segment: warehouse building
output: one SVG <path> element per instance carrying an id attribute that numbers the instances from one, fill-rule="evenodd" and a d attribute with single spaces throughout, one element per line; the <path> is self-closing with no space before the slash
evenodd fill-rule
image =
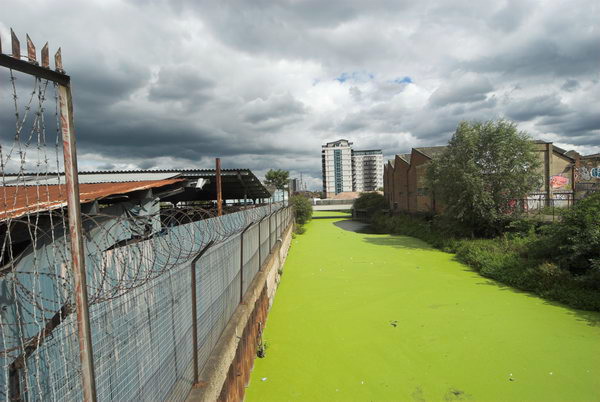
<path id="1" fill-rule="evenodd" d="M 392 210 L 413 213 L 430 213 L 441 212 L 443 206 L 428 187 L 426 179 L 427 168 L 432 159 L 444 151 L 446 146 L 412 148 L 411 153 L 397 155 L 386 164 L 384 171 L 384 194 Z M 575 159 L 563 149 L 548 142 L 538 140 L 534 141 L 536 151 L 541 162 L 540 172 L 543 178 L 538 189 L 530 193 L 523 201 L 524 209 L 537 209 L 550 204 L 560 207 L 572 205 L 575 197 L 574 184 L 576 180 L 575 173 Z"/>

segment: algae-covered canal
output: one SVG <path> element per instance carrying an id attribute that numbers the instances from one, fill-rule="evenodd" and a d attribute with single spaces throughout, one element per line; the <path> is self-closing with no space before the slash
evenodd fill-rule
<path id="1" fill-rule="evenodd" d="M 349 230 L 349 221 L 342 219 L 315 219 L 306 226 L 307 232 L 294 240 L 285 266 L 281 284 L 269 315 L 264 337 L 268 347 L 265 358 L 257 359 L 246 394 L 246 401 L 435 401 L 439 400 L 526 401 L 577 401 L 600 400 L 600 314 L 579 311 L 553 304 L 527 293 L 516 291 L 485 279 L 454 260 L 452 255 L 435 250 L 419 240 L 407 237 L 357 233 Z"/>

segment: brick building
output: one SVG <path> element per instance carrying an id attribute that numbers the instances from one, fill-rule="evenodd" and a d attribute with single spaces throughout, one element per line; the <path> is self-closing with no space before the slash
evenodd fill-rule
<path id="1" fill-rule="evenodd" d="M 414 213 L 426 213 L 441 212 L 442 206 L 427 186 L 426 177 L 427 168 L 431 160 L 445 150 L 446 146 L 412 148 L 411 153 L 397 155 L 385 165 L 384 174 L 384 194 L 392 211 L 400 211 Z M 568 206 L 574 201 L 575 160 L 569 153 L 549 142 L 541 141 L 535 141 L 535 148 L 542 163 L 540 168 L 543 178 L 538 189 L 529 194 L 524 201 L 526 208 L 533 209 L 552 203 L 557 206 Z M 600 165 L 598 171 L 598 184 L 600 187 Z"/>

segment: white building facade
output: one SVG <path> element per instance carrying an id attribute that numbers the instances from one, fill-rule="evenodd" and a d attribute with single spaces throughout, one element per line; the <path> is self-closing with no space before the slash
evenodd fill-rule
<path id="1" fill-rule="evenodd" d="M 326 198 L 342 192 L 353 192 L 375 191 L 383 186 L 383 155 L 381 150 L 367 150 L 361 151 L 352 149 L 353 143 L 347 140 L 341 139 L 341 140 L 330 142 L 322 146 L 322 162 L 323 190 Z"/>
<path id="2" fill-rule="evenodd" d="M 330 142 L 322 146 L 322 162 L 323 190 L 326 198 L 342 192 L 353 192 L 352 150 L 352 143 L 346 140 L 342 139 L 341 140 Z"/>
<path id="3" fill-rule="evenodd" d="M 357 192 L 376 191 L 383 187 L 383 154 L 381 150 L 363 150 L 359 151 L 353 151 L 352 155 L 353 173 L 353 191 Z"/>

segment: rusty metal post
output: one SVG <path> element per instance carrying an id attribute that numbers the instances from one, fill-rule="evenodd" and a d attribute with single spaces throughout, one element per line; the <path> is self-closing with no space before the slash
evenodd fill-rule
<path id="1" fill-rule="evenodd" d="M 197 345 L 198 347 L 198 330 L 197 307 L 196 273 L 196 263 L 214 243 L 212 239 L 193 259 L 191 263 L 191 291 L 192 313 L 192 339 L 193 345 L 192 349 L 193 365 L 193 384 L 197 384 L 199 379 L 198 354 Z"/>
<path id="2" fill-rule="evenodd" d="M 74 283 L 74 293 L 76 306 L 80 354 L 82 373 L 83 396 L 85 401 L 91 402 L 96 401 L 96 389 L 91 332 L 89 317 L 84 245 L 82 228 L 77 161 L 72 99 L 70 86 L 59 85 L 60 122 L 63 145 L 64 166 L 65 172 L 71 254 Z"/>
<path id="3" fill-rule="evenodd" d="M 262 222 L 267 216 L 266 214 L 264 217 L 260 219 L 258 223 L 259 241 L 258 249 L 259 255 L 259 270 L 262 270 L 262 241 L 261 228 Z"/>
<path id="4" fill-rule="evenodd" d="M 244 256 L 244 235 L 247 230 L 254 224 L 250 223 L 249 225 L 245 227 L 240 236 L 240 303 L 242 303 L 244 291 L 243 293 L 243 278 Z"/>
<path id="5" fill-rule="evenodd" d="M 217 207 L 218 216 L 222 216 L 222 195 L 221 174 L 221 163 L 220 158 L 216 158 L 216 171 L 215 175 L 216 179 Z"/>

